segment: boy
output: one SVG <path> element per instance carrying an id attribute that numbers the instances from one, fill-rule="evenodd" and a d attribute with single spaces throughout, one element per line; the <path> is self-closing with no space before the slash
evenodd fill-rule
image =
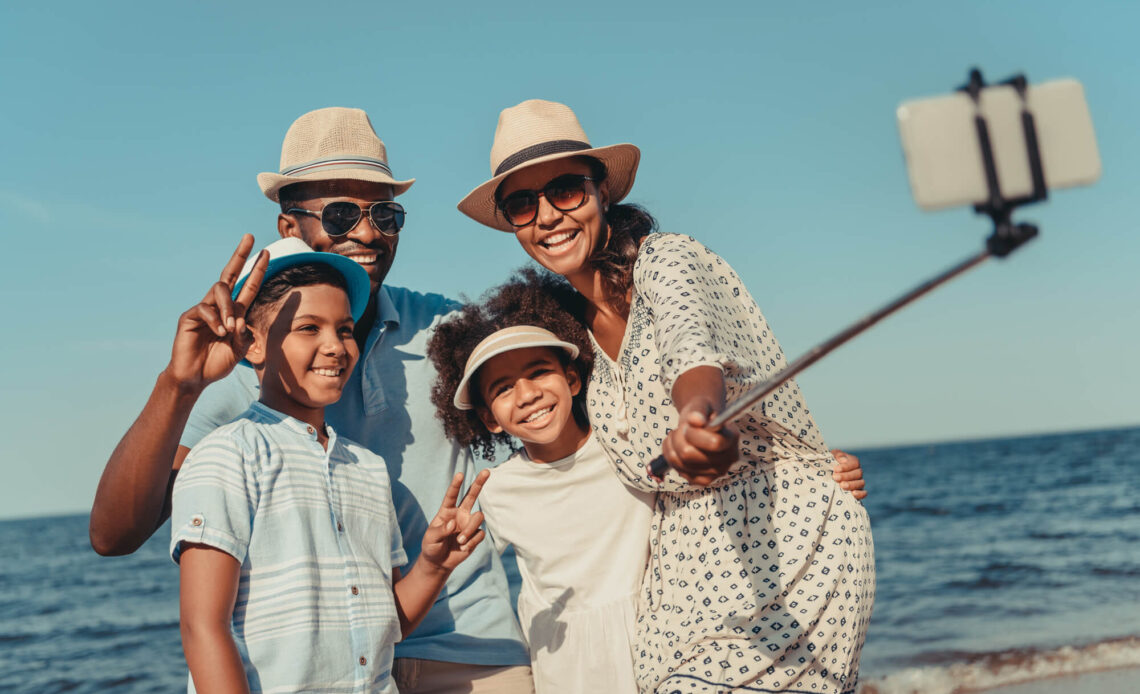
<path id="1" fill-rule="evenodd" d="M 339 255 L 314 252 L 299 239 L 287 238 L 269 245 L 264 281 L 243 317 L 253 335 L 245 356 L 258 375 L 261 396 L 243 415 L 203 439 L 188 456 L 174 488 L 171 553 L 181 573 L 181 629 L 193 691 L 339 691 L 396 692 L 390 675 L 394 643 L 412 630 L 431 606 L 449 574 L 483 539 L 482 514 L 471 511 L 487 473 L 478 477 L 461 504 L 457 504 L 462 475 L 456 475 L 424 537 L 422 554 L 403 578 L 397 567 L 407 563 L 391 499 L 391 487 L 384 461 L 364 448 L 337 436 L 324 422 L 324 407 L 337 401 L 360 354 L 352 329 L 367 304 L 370 288 L 367 273 L 356 263 Z M 237 299 L 256 264 L 256 258 L 249 261 L 232 293 Z"/>

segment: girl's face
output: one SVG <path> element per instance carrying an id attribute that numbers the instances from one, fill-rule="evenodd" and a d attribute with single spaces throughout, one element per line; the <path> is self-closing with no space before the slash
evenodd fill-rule
<path id="1" fill-rule="evenodd" d="M 557 352 L 547 347 L 528 347 L 507 352 L 493 357 L 479 368 L 477 383 L 483 404 L 476 409 L 485 426 L 493 433 L 505 432 L 522 441 L 531 459 L 537 462 L 549 462 L 563 458 L 576 451 L 586 431 L 573 418 L 573 398 L 580 392 L 581 382 L 574 367 L 564 366 Z"/>
<path id="2" fill-rule="evenodd" d="M 552 180 L 568 175 L 593 176 L 588 162 L 575 158 L 567 158 L 529 166 L 507 177 L 499 191 L 500 200 L 520 190 L 539 191 L 537 215 L 530 224 L 516 229 L 516 237 L 524 250 L 542 266 L 573 281 L 578 277 L 585 279 L 593 273 L 588 260 L 606 239 L 607 229 L 604 213 L 608 202 L 608 192 L 604 182 L 584 181 L 586 199 L 577 209 L 562 211 L 552 205 L 541 192 Z"/>

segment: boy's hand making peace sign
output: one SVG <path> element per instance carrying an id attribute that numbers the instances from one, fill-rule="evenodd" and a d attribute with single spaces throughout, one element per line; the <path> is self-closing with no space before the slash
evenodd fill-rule
<path id="1" fill-rule="evenodd" d="M 422 541 L 420 554 L 406 576 L 398 569 L 393 569 L 395 602 L 402 633 L 409 635 L 428 612 L 438 596 L 452 570 L 468 557 L 485 537 L 485 531 L 480 528 L 484 518 L 483 513 L 471 511 L 490 472 L 484 469 L 477 476 L 461 503 L 457 503 L 464 476 L 460 472 L 453 477 L 439 510 L 428 526 Z"/>
<path id="2" fill-rule="evenodd" d="M 485 531 L 480 528 L 484 520 L 483 512 L 473 512 L 473 506 L 490 474 L 489 470 L 483 470 L 477 476 L 461 502 L 457 503 L 464 476 L 459 472 L 453 478 L 439 510 L 426 531 L 421 546 L 421 558 L 440 569 L 450 571 L 461 563 L 485 537 Z"/>
<path id="3" fill-rule="evenodd" d="M 212 285 L 202 301 L 182 314 L 179 319 L 170 362 L 166 370 L 180 387 L 198 390 L 228 374 L 244 356 L 252 341 L 252 336 L 245 323 L 245 311 L 258 293 L 268 262 L 268 255 L 264 250 L 260 253 L 248 279 L 236 299 L 230 297 L 254 243 L 251 234 L 245 234 L 236 250 L 223 269 L 219 281 Z"/>

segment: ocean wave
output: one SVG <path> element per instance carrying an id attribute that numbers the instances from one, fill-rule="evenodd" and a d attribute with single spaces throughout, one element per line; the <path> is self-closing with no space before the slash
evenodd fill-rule
<path id="1" fill-rule="evenodd" d="M 1133 636 L 1107 640 L 1081 646 L 1066 646 L 1050 650 L 1028 649 L 1015 649 L 992 653 L 971 655 L 962 661 L 939 665 L 904 669 L 879 678 L 863 681 L 857 694 L 961 694 L 1067 675 L 1075 675 L 1140 665 L 1140 637 Z"/>

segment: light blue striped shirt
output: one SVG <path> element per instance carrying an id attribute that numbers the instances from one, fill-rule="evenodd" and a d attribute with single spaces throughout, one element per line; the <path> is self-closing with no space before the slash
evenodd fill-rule
<path id="1" fill-rule="evenodd" d="M 483 464 L 466 449 L 447 439 L 429 396 L 438 377 L 425 348 L 437 325 L 460 306 L 438 294 L 427 294 L 385 285 L 377 292 L 378 315 L 339 402 L 325 408 L 326 421 L 344 435 L 384 458 L 392 482 L 394 503 L 409 563 L 416 561 L 426 526 L 435 513 L 454 474 L 462 471 L 468 485 Z M 491 542 L 485 541 L 451 573 L 439 598 L 414 632 L 396 646 L 396 657 L 493 666 L 529 665 L 529 659 L 514 612 L 502 563 Z M 209 386 L 198 401 L 185 428 L 181 443 L 191 448 L 214 429 L 234 419 L 261 396 L 254 369 L 239 365 L 229 376 Z"/>
<path id="2" fill-rule="evenodd" d="M 379 456 L 329 430 L 327 451 L 321 446 L 312 427 L 255 401 L 238 419 L 208 435 L 191 450 L 180 471 L 173 492 L 171 556 L 178 562 L 184 542 L 205 544 L 234 556 L 241 564 L 239 589 L 231 626 L 253 692 L 397 692 L 390 674 L 395 644 L 401 635 L 392 588 L 393 568 L 407 563 L 392 498 L 387 466 Z"/>

